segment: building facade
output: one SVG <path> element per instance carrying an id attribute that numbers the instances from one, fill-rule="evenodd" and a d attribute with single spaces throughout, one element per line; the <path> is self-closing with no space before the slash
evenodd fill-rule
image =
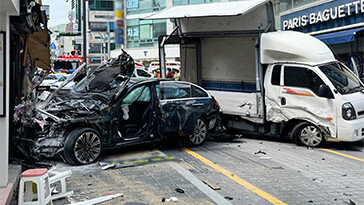
<path id="1" fill-rule="evenodd" d="M 285 8 L 280 14 L 280 30 L 293 30 L 311 34 L 321 40 L 329 46 L 334 53 L 336 58 L 347 65 L 354 70 L 353 64 L 357 64 L 359 74 L 363 74 L 364 44 L 363 32 L 364 30 L 364 0 L 323 0 L 319 1 L 308 1 L 304 4 L 301 4 L 296 7 L 292 7 L 291 4 L 285 3 L 289 8 Z"/>
<path id="2" fill-rule="evenodd" d="M 136 60 L 151 61 L 158 60 L 159 56 L 158 49 L 158 37 L 162 35 L 166 35 L 172 32 L 176 25 L 170 20 L 139 20 L 167 8 L 170 8 L 174 6 L 209 3 L 227 1 L 229 0 L 126 0 L 125 4 L 126 8 L 126 27 L 125 31 L 126 35 L 126 49 Z M 168 45 L 170 46 L 166 46 L 166 56 L 167 60 L 179 60 L 180 52 L 179 46 Z"/>
<path id="3" fill-rule="evenodd" d="M 0 90 L 1 88 L 0 101 L 1 101 L 0 106 L 5 107 L 5 110 L 2 110 L 3 114 L 0 118 L 0 130 L 2 131 L 0 137 L 0 188 L 6 187 L 8 182 L 8 174 L 9 140 L 9 109 L 9 97 L 5 96 L 9 96 L 10 78 L 10 44 L 10 35 L 11 31 L 10 24 L 10 17 L 19 15 L 20 9 L 20 4 L 19 0 L 2 0 L 0 3 L 0 68 L 0 84 L 1 82 Z"/>
<path id="4" fill-rule="evenodd" d="M 87 6 L 87 12 L 86 17 L 87 27 L 86 31 L 88 32 L 87 37 L 87 43 L 88 47 L 87 54 L 88 60 L 90 64 L 96 64 L 108 58 L 108 42 L 110 39 L 110 51 L 115 50 L 116 44 L 115 46 L 114 23 L 114 0 L 89 0 Z M 82 1 L 78 0 L 69 1 L 70 6 L 69 15 L 69 22 L 66 30 L 71 30 L 71 33 L 76 34 L 82 34 L 83 21 L 82 20 Z M 74 50 L 82 50 L 82 35 L 76 35 L 73 39 L 72 45 Z"/>

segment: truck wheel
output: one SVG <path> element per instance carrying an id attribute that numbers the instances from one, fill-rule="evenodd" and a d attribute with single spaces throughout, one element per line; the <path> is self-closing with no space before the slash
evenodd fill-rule
<path id="1" fill-rule="evenodd" d="M 324 138 L 322 132 L 315 126 L 311 124 L 306 122 L 301 122 L 303 123 L 299 123 L 293 130 L 293 136 L 295 141 L 297 145 L 303 145 L 305 146 L 316 147 L 322 144 L 324 140 Z"/>
<path id="2" fill-rule="evenodd" d="M 195 125 L 194 132 L 193 134 L 189 136 L 189 143 L 194 146 L 198 146 L 202 144 L 204 141 L 207 135 L 207 130 L 208 132 L 206 121 L 201 118 L 199 118 L 196 123 Z"/>
<path id="3" fill-rule="evenodd" d="M 100 136 L 97 131 L 91 128 L 77 128 L 71 132 L 67 137 L 64 146 L 64 155 L 66 162 L 72 165 L 82 165 L 89 164 L 93 163 L 97 161 L 101 155 L 102 149 L 102 144 Z"/>

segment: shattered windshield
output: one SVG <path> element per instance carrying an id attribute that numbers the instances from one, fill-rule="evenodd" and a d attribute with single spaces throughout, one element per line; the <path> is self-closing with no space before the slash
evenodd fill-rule
<path id="1" fill-rule="evenodd" d="M 329 79 L 333 84 L 340 94 L 346 94 L 358 92 L 364 89 L 364 88 L 357 77 L 346 68 L 343 64 L 339 63 L 331 63 L 333 64 L 322 65 L 324 66 L 319 66 L 319 68 Z"/>

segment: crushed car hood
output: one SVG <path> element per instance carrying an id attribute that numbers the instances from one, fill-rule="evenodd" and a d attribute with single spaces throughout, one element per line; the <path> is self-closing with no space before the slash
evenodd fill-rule
<path id="1" fill-rule="evenodd" d="M 124 51 L 117 59 L 111 60 L 108 64 L 97 67 L 91 71 L 86 69 L 80 72 L 85 65 L 79 67 L 75 72 L 67 81 L 75 80 L 79 83 L 71 92 L 66 95 L 56 95 L 56 92 L 63 88 L 61 86 L 52 93 L 43 98 L 39 97 L 33 101 L 26 101 L 15 107 L 14 117 L 15 135 L 12 144 L 27 158 L 39 159 L 40 156 L 52 157 L 61 152 L 63 148 L 63 143 L 71 126 L 82 126 L 86 124 L 92 124 L 102 130 L 101 134 L 105 134 L 112 128 L 107 126 L 114 126 L 116 118 L 112 115 L 112 101 L 122 94 L 134 70 L 134 59 Z M 102 127 L 103 122 L 109 122 L 106 127 Z"/>

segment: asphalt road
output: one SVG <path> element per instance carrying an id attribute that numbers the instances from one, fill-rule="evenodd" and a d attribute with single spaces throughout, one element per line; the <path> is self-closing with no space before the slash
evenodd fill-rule
<path id="1" fill-rule="evenodd" d="M 305 147 L 300 147 L 288 141 L 260 136 L 250 136 L 230 142 L 218 142 L 208 141 L 202 146 L 185 149 L 178 151 L 172 148 L 161 149 L 168 155 L 183 159 L 184 163 L 188 164 L 193 173 L 201 180 L 207 180 L 220 187 L 216 192 L 225 197 L 231 197 L 231 203 L 236 204 L 340 204 L 349 204 L 353 202 L 357 204 L 364 204 L 364 162 L 363 141 L 352 143 L 328 143 L 321 148 L 309 149 Z"/>
<path id="2" fill-rule="evenodd" d="M 73 173 L 67 183 L 68 189 L 75 191 L 75 195 L 69 200 L 58 200 L 53 204 L 63 204 L 73 201 L 81 201 L 113 193 L 124 193 L 123 197 L 110 201 L 105 204 L 166 204 L 160 200 L 164 198 L 177 197 L 178 201 L 169 203 L 182 204 L 339 204 L 364 204 L 364 164 L 363 141 L 354 143 L 328 143 L 322 148 L 309 149 L 305 147 L 300 147 L 286 140 L 257 136 L 245 136 L 232 142 L 218 142 L 209 140 L 199 147 L 181 147 L 173 143 L 166 143 L 158 146 L 143 145 L 111 153 L 105 158 L 113 160 L 137 160 L 155 157 L 173 157 L 175 161 L 170 161 L 125 168 L 102 170 L 98 164 L 76 167 L 69 166 L 60 161 L 54 162 L 57 171 L 71 169 Z M 176 188 L 184 189 L 184 193 L 176 193 Z"/>

